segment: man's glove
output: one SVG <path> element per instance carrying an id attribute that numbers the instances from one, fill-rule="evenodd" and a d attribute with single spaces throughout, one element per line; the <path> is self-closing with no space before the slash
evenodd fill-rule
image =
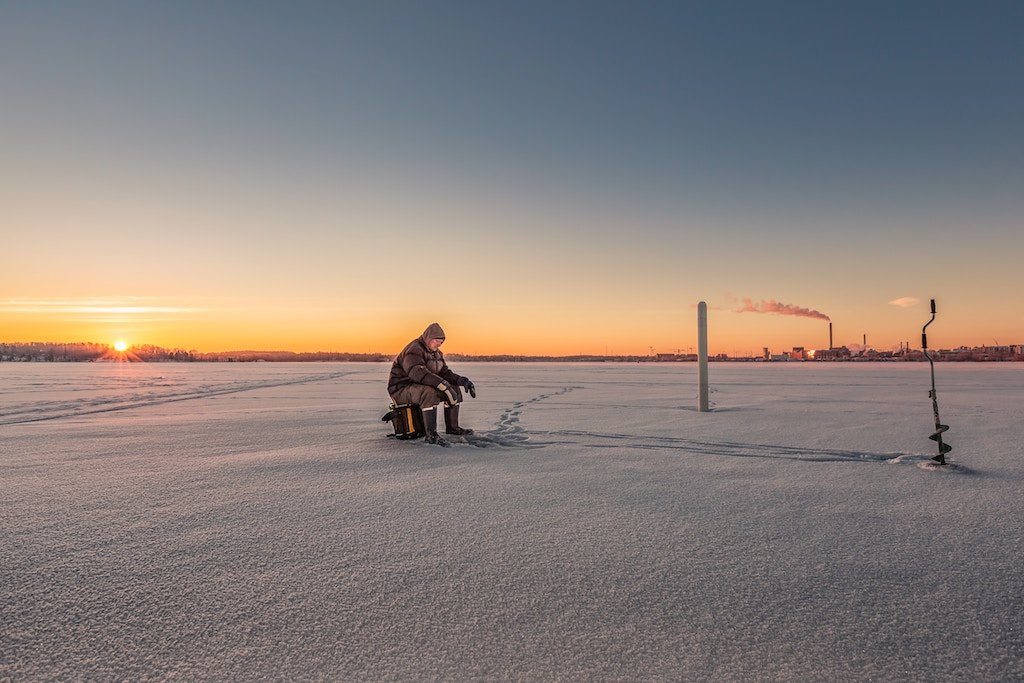
<path id="1" fill-rule="evenodd" d="M 456 389 L 450 385 L 447 381 L 442 380 L 437 389 L 446 395 L 446 402 L 449 406 L 453 406 L 459 404 L 459 398 Z"/>
<path id="2" fill-rule="evenodd" d="M 462 377 L 457 384 L 467 390 L 471 397 L 475 399 L 476 397 L 476 393 L 475 386 L 468 378 Z"/>

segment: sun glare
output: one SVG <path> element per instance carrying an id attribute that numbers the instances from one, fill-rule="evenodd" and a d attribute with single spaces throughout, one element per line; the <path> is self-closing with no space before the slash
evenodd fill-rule
<path id="1" fill-rule="evenodd" d="M 127 350 L 129 345 L 123 340 L 117 340 L 113 345 L 113 347 L 117 352 L 122 353 Z"/>

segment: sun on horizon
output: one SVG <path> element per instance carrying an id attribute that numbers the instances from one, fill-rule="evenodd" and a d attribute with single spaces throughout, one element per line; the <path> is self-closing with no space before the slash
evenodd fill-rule
<path id="1" fill-rule="evenodd" d="M 114 350 L 120 353 L 124 353 L 129 347 L 128 343 L 122 340 L 116 340 L 113 345 Z"/>

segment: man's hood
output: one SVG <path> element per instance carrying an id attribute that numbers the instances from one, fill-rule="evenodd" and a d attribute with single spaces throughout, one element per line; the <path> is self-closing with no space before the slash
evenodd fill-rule
<path id="1" fill-rule="evenodd" d="M 421 340 L 426 344 L 430 339 L 445 339 L 445 333 L 438 323 L 434 322 L 429 325 L 421 336 Z"/>

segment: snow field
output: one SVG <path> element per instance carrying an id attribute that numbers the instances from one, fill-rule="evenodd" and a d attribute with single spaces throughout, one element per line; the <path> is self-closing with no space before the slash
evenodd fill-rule
<path id="1" fill-rule="evenodd" d="M 1024 513 L 1021 460 L 1024 367 L 1009 364 L 937 366 L 939 401 L 959 472 L 919 468 L 933 453 L 927 364 L 711 365 L 713 413 L 695 412 L 696 366 L 687 364 L 451 364 L 477 383 L 480 398 L 465 405 L 463 419 L 480 437 L 447 449 L 386 439 L 385 364 L 0 365 L 0 679 L 266 679 L 927 680 L 1019 680 L 1024 678 Z"/>

